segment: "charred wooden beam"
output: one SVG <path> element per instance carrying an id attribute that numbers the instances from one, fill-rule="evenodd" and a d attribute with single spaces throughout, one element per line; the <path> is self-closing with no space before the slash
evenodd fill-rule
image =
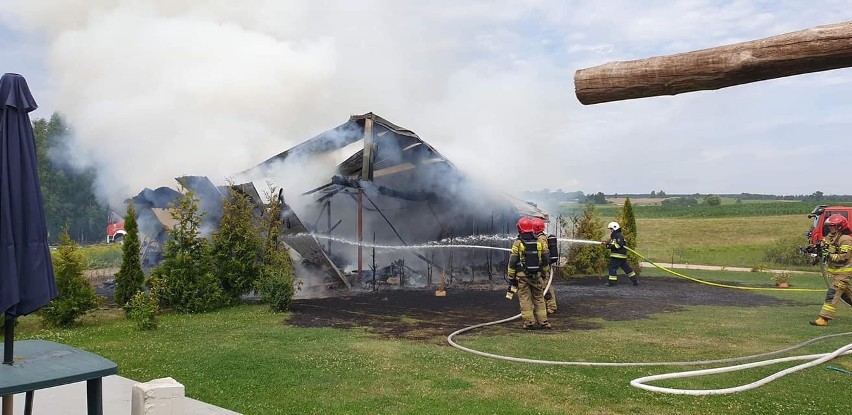
<path id="1" fill-rule="evenodd" d="M 664 95 L 672 95 L 701 90 L 712 90 L 776 78 L 848 67 L 852 66 L 852 21 L 836 24 L 826 25 L 762 39 L 673 55 L 654 57 L 639 60 L 612 62 L 595 67 L 578 70 L 575 74 L 575 92 L 579 101 L 586 105 L 607 102 Z"/>

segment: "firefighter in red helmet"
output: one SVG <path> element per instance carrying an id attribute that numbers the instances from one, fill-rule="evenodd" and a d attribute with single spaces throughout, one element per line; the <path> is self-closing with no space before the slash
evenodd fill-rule
<path id="1" fill-rule="evenodd" d="M 537 238 L 537 242 L 544 244 L 543 246 L 548 246 L 547 234 L 545 232 L 546 225 L 543 219 L 538 217 L 532 217 L 533 231 Z M 544 295 L 547 313 L 550 314 L 554 313 L 557 309 L 556 296 L 555 290 L 552 281 L 549 288 Z M 543 274 L 544 284 L 546 285 L 550 274 Z M 549 258 L 549 251 L 548 256 Z"/>
<path id="2" fill-rule="evenodd" d="M 833 214 L 824 222 L 828 225 L 829 233 L 823 238 L 823 244 L 826 248 L 822 251 L 826 261 L 826 270 L 833 278 L 832 286 L 827 291 L 824 303 L 816 320 L 809 323 L 816 326 L 825 326 L 835 317 L 836 306 L 842 297 L 848 298 L 852 297 L 852 289 L 850 285 L 852 281 L 852 238 L 847 219 L 839 214 Z"/>
<path id="3" fill-rule="evenodd" d="M 510 279 L 517 282 L 521 315 L 524 329 L 550 329 L 543 292 L 546 281 L 542 279 L 542 275 L 550 273 L 550 264 L 546 241 L 543 246 L 534 233 L 533 221 L 527 217 L 523 217 L 517 222 L 518 236 L 513 242 L 507 272 Z"/>

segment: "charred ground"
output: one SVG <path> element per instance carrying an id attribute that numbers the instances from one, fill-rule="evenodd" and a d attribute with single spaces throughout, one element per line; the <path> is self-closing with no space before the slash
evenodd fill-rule
<path id="1" fill-rule="evenodd" d="M 298 327 L 366 328 L 370 332 L 382 337 L 432 341 L 442 341 L 453 331 L 476 324 L 512 317 L 519 312 L 517 300 L 509 301 L 504 298 L 503 285 L 496 284 L 492 287 L 451 288 L 447 290 L 445 297 L 435 297 L 435 290 L 391 289 L 328 298 L 295 300 L 288 324 Z M 551 319 L 555 330 L 591 330 L 600 328 L 599 324 L 588 322 L 588 318 L 600 318 L 611 321 L 641 319 L 655 313 L 676 312 L 687 306 L 709 305 L 734 307 L 802 304 L 749 291 L 718 288 L 676 278 L 658 277 L 644 279 L 637 288 L 625 280 L 615 287 L 607 287 L 599 276 L 573 278 L 556 285 L 558 310 Z M 510 329 L 520 330 L 518 321 L 505 325 Z"/>

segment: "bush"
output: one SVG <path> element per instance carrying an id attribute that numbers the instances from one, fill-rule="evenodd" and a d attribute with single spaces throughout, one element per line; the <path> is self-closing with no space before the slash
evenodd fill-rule
<path id="1" fill-rule="evenodd" d="M 61 327 L 68 327 L 74 325 L 78 317 L 97 307 L 98 301 L 94 289 L 82 273 L 85 268 L 85 259 L 79 250 L 79 246 L 67 235 L 67 228 L 60 237 L 60 242 L 58 254 L 54 260 L 55 279 L 58 295 L 41 311 L 42 318 L 50 325 Z"/>
<path id="2" fill-rule="evenodd" d="M 140 291 L 135 293 L 129 301 L 125 304 L 124 309 L 128 319 L 136 323 L 140 330 L 153 330 L 157 328 L 158 323 L 157 318 L 157 314 L 159 310 L 159 305 L 155 296 Z"/>
<path id="3" fill-rule="evenodd" d="M 712 194 L 714 195 L 708 195 L 704 200 L 704 204 L 708 206 L 717 206 L 721 205 L 721 197 L 718 195 Z"/>
<path id="4" fill-rule="evenodd" d="M 262 301 L 269 304 L 271 310 L 275 312 L 284 312 L 289 310 L 295 291 L 293 278 L 291 269 L 284 267 L 273 265 L 267 265 L 262 268 L 260 278 L 255 282 L 256 289 Z M 285 251 L 284 255 L 287 255 Z"/>
<path id="5" fill-rule="evenodd" d="M 153 270 L 148 285 L 161 303 L 180 312 L 191 313 L 207 312 L 221 307 L 225 299 L 219 280 L 214 275 L 211 263 L 210 247 L 208 241 L 200 235 L 199 229 L 203 214 L 198 214 L 198 202 L 191 191 L 182 190 L 183 196 L 172 207 L 172 216 L 177 222 L 171 231 L 163 251 L 163 262 Z"/>
<path id="6" fill-rule="evenodd" d="M 788 237 L 778 241 L 765 252 L 764 257 L 765 261 L 777 264 L 788 265 L 804 266 L 812 264 L 812 258 L 799 251 L 804 238 L 798 237 Z"/>
<path id="7" fill-rule="evenodd" d="M 660 205 L 667 206 L 696 206 L 699 204 L 697 199 L 693 197 L 676 197 L 670 198 L 662 201 Z"/>
<path id="8" fill-rule="evenodd" d="M 288 248 L 281 242 L 279 229 L 282 225 L 281 217 L 281 200 L 275 196 L 275 189 L 271 188 L 269 194 L 270 204 L 265 214 L 265 220 L 263 224 L 265 235 L 263 243 L 263 263 L 259 277 L 255 282 L 255 287 L 262 300 L 267 303 L 273 312 L 283 312 L 289 310 L 295 292 L 293 266 L 289 254 Z"/>
<path id="9" fill-rule="evenodd" d="M 606 267 L 607 261 L 606 253 L 600 245 L 578 244 L 573 244 L 569 246 L 568 257 L 568 264 L 562 268 L 563 276 L 567 276 L 579 274 L 601 274 Z M 581 239 L 595 241 L 601 240 L 604 235 L 604 225 L 597 212 L 596 206 L 590 203 L 585 206 L 583 214 L 579 219 L 576 238 Z"/>

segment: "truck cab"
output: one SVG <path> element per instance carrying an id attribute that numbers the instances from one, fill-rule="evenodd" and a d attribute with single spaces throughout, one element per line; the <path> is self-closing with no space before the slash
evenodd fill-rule
<path id="1" fill-rule="evenodd" d="M 126 234 L 124 227 L 125 223 L 124 219 L 114 211 L 110 211 L 106 228 L 106 243 L 120 243 Z"/>
<path id="2" fill-rule="evenodd" d="M 852 207 L 819 205 L 807 216 L 812 219 L 811 229 L 804 234 L 808 237 L 810 245 L 814 245 L 820 242 L 828 232 L 828 228 L 824 221 L 833 214 L 838 214 L 844 217 L 849 221 L 852 216 Z"/>

